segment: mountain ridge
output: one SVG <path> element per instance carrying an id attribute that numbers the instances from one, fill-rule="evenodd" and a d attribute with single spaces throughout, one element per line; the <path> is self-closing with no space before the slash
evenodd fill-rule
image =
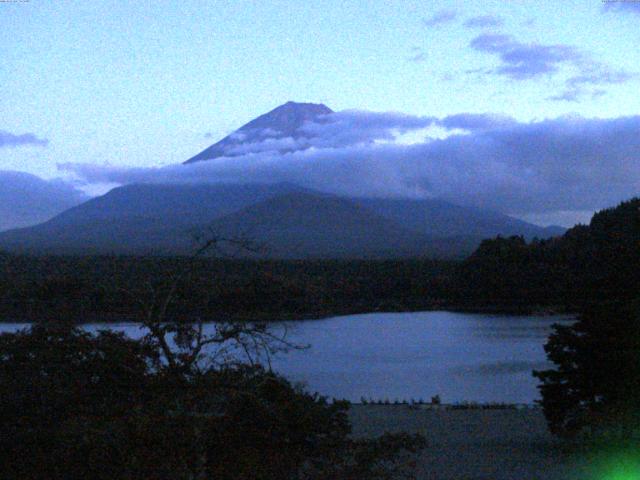
<path id="1" fill-rule="evenodd" d="M 460 257 L 472 252 L 482 239 L 499 235 L 523 234 L 529 238 L 544 236 L 545 229 L 504 216 L 461 207 L 439 200 L 362 199 L 338 196 L 306 189 L 292 184 L 224 184 L 166 185 L 143 184 L 123 186 L 68 210 L 50 220 L 39 225 L 0 233 L 0 248 L 31 253 L 112 253 L 135 254 L 188 254 L 194 246 L 191 233 L 198 230 L 209 229 L 224 235 L 245 234 L 253 227 L 260 242 L 271 243 L 280 258 L 332 257 L 419 256 Z M 307 247 L 292 249 L 295 242 Z"/>

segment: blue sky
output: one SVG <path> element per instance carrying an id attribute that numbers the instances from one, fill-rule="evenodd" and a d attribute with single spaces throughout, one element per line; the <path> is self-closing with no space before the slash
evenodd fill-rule
<path id="1" fill-rule="evenodd" d="M 522 123 L 577 116 L 606 119 L 637 115 L 640 110 L 640 3 L 585 1 L 337 1 L 312 2 L 302 1 L 52 1 L 0 2 L 0 170 L 19 170 L 50 178 L 66 174 L 55 167 L 60 163 L 145 167 L 180 163 L 239 126 L 287 100 L 321 102 L 336 110 L 394 111 L 416 116 L 444 117 L 462 113 L 490 113 L 507 115 Z"/>

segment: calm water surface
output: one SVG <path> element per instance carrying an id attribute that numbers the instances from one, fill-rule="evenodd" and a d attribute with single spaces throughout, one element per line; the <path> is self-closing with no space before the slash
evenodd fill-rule
<path id="1" fill-rule="evenodd" d="M 465 401 L 531 403 L 539 397 L 531 370 L 547 367 L 543 346 L 553 323 L 570 323 L 573 318 L 565 316 L 504 316 L 439 312 L 419 312 L 415 313 L 380 313 L 344 316 L 304 322 L 285 322 L 290 341 L 311 345 L 309 349 L 279 355 L 272 362 L 273 368 L 294 381 L 304 382 L 309 390 L 333 397 L 359 401 L 361 397 L 379 399 L 428 399 L 437 393 L 445 403 Z M 136 324 L 116 324 L 108 326 L 134 337 L 140 336 L 141 331 Z M 25 324 L 0 324 L 0 331 L 13 331 Z M 104 325 L 87 325 L 88 330 L 105 329 Z"/>

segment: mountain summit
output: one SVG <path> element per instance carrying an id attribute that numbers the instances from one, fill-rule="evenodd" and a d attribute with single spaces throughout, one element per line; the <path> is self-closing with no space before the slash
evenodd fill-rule
<path id="1" fill-rule="evenodd" d="M 324 116 L 334 112 L 324 104 L 304 103 L 298 103 L 290 101 L 254 119 L 218 142 L 212 145 L 185 162 L 187 164 L 216 158 L 224 156 L 230 157 L 237 156 L 254 151 L 261 151 L 265 148 L 282 152 L 295 150 L 292 144 L 294 140 L 304 136 L 300 129 L 305 122 L 313 122 Z M 290 145 L 285 141 L 283 139 L 290 140 Z"/>

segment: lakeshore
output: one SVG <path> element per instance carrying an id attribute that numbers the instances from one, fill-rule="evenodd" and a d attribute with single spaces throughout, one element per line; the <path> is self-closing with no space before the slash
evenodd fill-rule
<path id="1" fill-rule="evenodd" d="M 428 446 L 413 458 L 416 463 L 416 478 L 440 480 L 588 480 L 593 478 L 592 463 L 588 455 L 578 453 L 579 449 L 554 437 L 548 432 L 542 411 L 539 407 L 490 409 L 480 408 L 458 409 L 443 405 L 439 407 L 403 405 L 369 405 L 353 404 L 349 412 L 354 437 L 373 438 L 386 432 L 397 433 L 402 432 L 423 434 Z"/>

